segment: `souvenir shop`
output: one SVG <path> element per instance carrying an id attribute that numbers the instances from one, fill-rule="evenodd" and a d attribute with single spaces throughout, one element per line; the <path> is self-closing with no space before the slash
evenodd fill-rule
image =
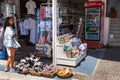
<path id="1" fill-rule="evenodd" d="M 7 2 L 3 2 L 1 5 L 1 11 L 4 15 L 4 19 L 8 16 L 12 16 L 15 18 L 16 24 L 14 24 L 20 27 L 16 27 L 16 33 L 20 35 L 24 38 L 26 38 L 30 40 L 28 40 L 35 48 L 35 52 L 30 54 L 30 55 L 20 60 L 15 66 L 17 72 L 23 74 L 30 74 L 34 76 L 54 77 L 57 76 L 61 78 L 68 78 L 72 76 L 74 72 L 72 68 L 67 67 L 67 66 L 76 67 L 80 61 L 86 57 L 87 48 L 87 44 L 82 41 L 83 28 L 84 8 L 84 3 L 88 0 L 80 0 L 82 1 L 76 0 L 51 0 L 45 1 L 47 0 L 41 0 L 39 3 L 35 0 L 21 0 L 22 2 L 27 1 L 19 8 L 21 8 L 21 16 L 18 21 L 16 14 L 16 7 L 13 2 L 9 2 L 13 0 L 7 0 Z M 45 57 L 51 58 L 52 56 L 52 63 L 50 64 L 45 64 L 39 60 L 42 57 L 47 58 Z M 65 66 L 63 67 L 58 67 L 60 66 Z M 22 9 L 21 7 L 25 6 Z M 29 38 L 28 37 L 29 34 Z"/>

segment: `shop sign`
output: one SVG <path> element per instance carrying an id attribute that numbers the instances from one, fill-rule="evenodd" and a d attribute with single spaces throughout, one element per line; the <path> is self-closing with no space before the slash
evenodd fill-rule
<path id="1" fill-rule="evenodd" d="M 90 2 L 86 2 L 85 4 L 86 8 L 88 5 L 89 7 L 92 6 L 101 6 L 103 3 L 100 1 L 88 1 Z"/>

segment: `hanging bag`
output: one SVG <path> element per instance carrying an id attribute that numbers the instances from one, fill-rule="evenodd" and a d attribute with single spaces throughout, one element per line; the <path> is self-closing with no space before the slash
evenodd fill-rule
<path id="1" fill-rule="evenodd" d="M 13 38 L 12 40 L 14 49 L 15 48 L 17 48 L 21 47 L 21 46 L 17 40 L 15 39 L 17 38 Z"/>

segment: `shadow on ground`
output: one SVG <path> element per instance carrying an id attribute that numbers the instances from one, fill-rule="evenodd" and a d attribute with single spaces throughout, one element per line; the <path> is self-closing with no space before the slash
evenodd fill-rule
<path id="1" fill-rule="evenodd" d="M 113 46 L 108 48 L 94 49 L 88 49 L 87 55 L 101 59 L 113 61 L 120 61 L 120 47 L 115 46 L 113 47 Z M 94 52 L 89 52 L 92 51 Z M 93 53 L 94 53 L 94 54 L 93 55 Z M 96 53 L 98 54 L 95 54 Z"/>

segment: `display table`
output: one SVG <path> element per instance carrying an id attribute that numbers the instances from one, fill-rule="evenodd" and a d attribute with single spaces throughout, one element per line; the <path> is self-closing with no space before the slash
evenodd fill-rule
<path id="1" fill-rule="evenodd" d="M 72 55 L 70 54 L 68 54 L 64 53 L 63 47 L 65 46 L 60 44 L 59 44 L 55 45 L 58 47 L 56 47 L 57 51 L 56 49 L 57 52 L 56 59 L 57 57 L 56 62 L 57 64 L 71 66 L 76 66 L 82 59 L 86 57 L 86 50 L 84 54 L 81 54 L 80 58 L 73 58 L 69 57 Z"/>

